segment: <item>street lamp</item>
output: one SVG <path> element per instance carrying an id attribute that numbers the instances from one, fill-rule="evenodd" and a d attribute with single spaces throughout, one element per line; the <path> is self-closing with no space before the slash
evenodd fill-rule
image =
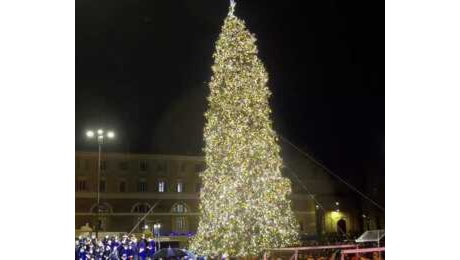
<path id="1" fill-rule="evenodd" d="M 159 250 L 161 249 L 160 244 L 160 234 L 161 224 L 159 223 L 157 223 L 153 225 L 154 229 L 154 236 L 155 234 L 157 235 L 157 239 L 158 249 Z"/>
<path id="2" fill-rule="evenodd" d="M 97 136 L 98 150 L 98 157 L 97 178 L 97 217 L 96 234 L 96 238 L 98 238 L 98 234 L 100 222 L 100 210 L 101 212 L 100 205 L 100 183 L 101 161 L 101 154 L 102 146 L 104 143 L 104 130 L 102 129 L 98 129 L 95 135 L 95 131 L 89 129 L 86 133 L 87 138 L 92 140 L 95 136 L 96 134 Z M 115 136 L 113 131 L 109 131 L 106 135 L 108 139 L 113 139 Z"/>

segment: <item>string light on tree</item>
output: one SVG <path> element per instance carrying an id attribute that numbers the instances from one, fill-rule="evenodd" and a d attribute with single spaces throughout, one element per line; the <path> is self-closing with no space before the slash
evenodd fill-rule
<path id="1" fill-rule="evenodd" d="M 292 210 L 288 196 L 291 192 L 290 181 L 281 175 L 282 161 L 276 133 L 273 131 L 268 100 L 270 93 L 267 85 L 268 75 L 257 55 L 256 38 L 245 28 L 245 23 L 234 15 L 235 3 L 231 0 L 229 11 L 216 44 L 212 69 L 213 74 L 210 83 L 209 107 L 205 115 L 207 121 L 204 129 L 206 170 L 200 174 L 203 186 L 200 196 L 200 206 L 201 216 L 196 237 L 191 240 L 191 248 L 201 255 L 257 256 L 265 248 L 282 247 L 297 244 L 299 227 Z"/>

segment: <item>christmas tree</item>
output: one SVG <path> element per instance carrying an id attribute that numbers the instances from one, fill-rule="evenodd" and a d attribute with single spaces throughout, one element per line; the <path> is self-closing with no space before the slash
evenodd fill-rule
<path id="1" fill-rule="evenodd" d="M 233 14 L 235 5 L 232 1 L 220 35 L 217 41 L 212 70 L 213 74 L 210 83 L 209 107 L 205 115 L 207 121 L 204 130 L 206 170 L 200 174 L 203 184 L 200 197 L 201 201 L 200 206 L 201 216 L 196 237 L 191 240 L 191 249 L 202 255 L 256 256 L 265 248 L 281 247 L 296 244 L 298 237 L 298 224 L 293 213 L 288 196 L 291 191 L 290 181 L 281 175 L 282 161 L 276 135 L 272 128 L 268 99 L 271 94 L 267 86 L 268 75 L 257 55 L 256 38 L 245 28 L 245 23 Z"/>

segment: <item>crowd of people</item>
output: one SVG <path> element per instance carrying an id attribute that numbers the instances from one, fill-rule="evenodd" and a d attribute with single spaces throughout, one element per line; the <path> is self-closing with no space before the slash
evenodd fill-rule
<path id="1" fill-rule="evenodd" d="M 90 237 L 78 237 L 75 242 L 75 260 L 151 260 L 157 250 L 155 242 L 152 238 L 146 238 L 144 234 L 139 240 L 133 235 L 129 236 L 126 234 L 120 237 L 114 236 L 106 236 L 101 239 L 97 239 L 94 235 Z M 319 249 L 312 252 L 300 252 L 298 259 L 317 260 L 333 260 L 340 259 L 340 250 L 336 249 Z M 346 255 L 345 259 L 350 260 L 384 260 L 384 253 L 372 252 L 374 253 L 360 254 L 359 256 L 354 254 Z M 311 241 L 303 244 L 303 246 L 337 245 L 342 244 L 346 244 L 346 242 L 330 242 L 325 244 L 314 241 Z M 285 255 L 280 258 L 276 254 L 271 256 L 271 259 L 284 259 Z"/>
<path id="2" fill-rule="evenodd" d="M 134 235 L 130 236 L 125 234 L 120 239 L 116 236 L 111 237 L 107 236 L 102 239 L 97 239 L 96 236 L 86 237 L 78 237 L 75 242 L 75 260 L 118 260 L 120 259 L 125 260 L 131 259 L 134 260 L 147 260 L 152 259 L 153 254 L 156 252 L 155 241 L 150 238 L 146 239 L 144 235 L 138 240 Z"/>

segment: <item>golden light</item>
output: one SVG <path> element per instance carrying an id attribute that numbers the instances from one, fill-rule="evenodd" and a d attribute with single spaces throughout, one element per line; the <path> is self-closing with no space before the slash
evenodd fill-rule
<path id="1" fill-rule="evenodd" d="M 299 226 L 292 210 L 288 196 L 291 192 L 291 182 L 281 174 L 282 161 L 276 134 L 272 128 L 271 113 L 268 100 L 271 94 L 267 86 L 268 75 L 257 54 L 256 38 L 245 28 L 245 23 L 233 14 L 234 5 L 232 5 L 223 25 L 222 30 L 216 43 L 216 49 L 213 55 L 212 77 L 209 84 L 210 92 L 208 99 L 209 107 L 205 114 L 206 122 L 204 130 L 206 169 L 200 173 L 203 189 L 200 195 L 200 207 L 201 215 L 196 236 L 191 241 L 190 248 L 201 255 L 257 256 L 264 248 L 285 247 L 298 243 Z"/>
<path id="2" fill-rule="evenodd" d="M 90 130 L 91 131 L 87 131 L 86 134 L 87 137 L 90 138 L 94 137 L 94 132 Z"/>
<path id="3" fill-rule="evenodd" d="M 113 131 L 109 131 L 107 134 L 107 137 L 112 139 L 116 136 L 115 135 Z"/>

